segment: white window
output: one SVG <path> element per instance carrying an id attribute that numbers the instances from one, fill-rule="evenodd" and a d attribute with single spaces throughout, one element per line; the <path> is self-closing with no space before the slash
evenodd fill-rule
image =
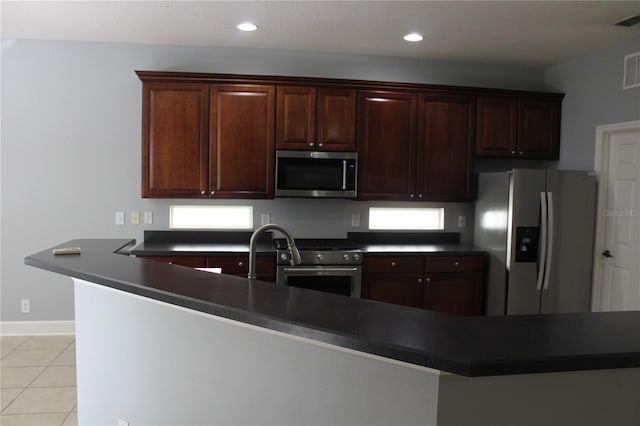
<path id="1" fill-rule="evenodd" d="M 192 206 L 180 205 L 178 206 L 170 206 L 169 228 L 173 229 L 253 229 L 253 206 Z"/>
<path id="2" fill-rule="evenodd" d="M 369 210 L 369 229 L 374 230 L 444 230 L 444 208 L 381 208 L 371 207 Z"/>

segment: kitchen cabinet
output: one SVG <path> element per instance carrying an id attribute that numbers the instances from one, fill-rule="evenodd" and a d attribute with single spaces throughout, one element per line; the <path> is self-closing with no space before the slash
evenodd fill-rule
<path id="1" fill-rule="evenodd" d="M 234 275 L 246 278 L 248 273 L 248 255 L 234 255 L 232 256 L 138 256 L 142 258 L 172 264 L 196 268 L 220 268 L 222 274 Z M 272 256 L 256 256 L 256 265 L 257 279 L 271 282 L 275 282 L 275 258 Z"/>
<path id="2" fill-rule="evenodd" d="M 277 91 L 276 124 L 276 149 L 289 150 L 346 151 L 356 151 L 355 133 L 356 111 L 356 91 L 348 88 L 323 88 L 292 86 L 278 86 Z"/>
<path id="3" fill-rule="evenodd" d="M 275 87 L 270 85 L 237 85 L 213 85 L 211 89 L 210 116 L 209 183 L 210 196 L 217 198 L 274 198 L 274 133 Z"/>
<path id="4" fill-rule="evenodd" d="M 404 200 L 414 198 L 416 177 L 416 144 L 417 94 L 408 92 L 384 91 L 361 91 L 358 95 L 358 152 L 359 156 L 358 195 L 359 199 L 390 200 Z"/>
<path id="5" fill-rule="evenodd" d="M 456 96 L 441 94 L 421 94 L 398 92 L 363 91 L 359 93 L 358 104 L 359 198 L 381 200 L 458 201 L 470 200 L 473 189 L 473 149 L 475 114 L 475 99 L 470 96 Z"/>
<path id="6" fill-rule="evenodd" d="M 445 201 L 466 201 L 472 198 L 474 177 L 473 159 L 475 131 L 475 98 L 470 96 L 438 94 L 421 94 L 419 102 L 419 109 L 417 148 L 417 162 L 416 166 L 417 180 L 416 194 L 418 199 Z"/>
<path id="7" fill-rule="evenodd" d="M 166 263 L 184 266 L 195 268 L 201 268 L 206 267 L 206 258 L 203 256 L 137 256 L 139 257 L 150 260 L 158 261 Z"/>
<path id="8" fill-rule="evenodd" d="M 209 84 L 162 82 L 152 82 L 143 84 L 142 151 L 142 196 L 160 198 L 188 198 L 199 197 L 208 186 Z"/>
<path id="9" fill-rule="evenodd" d="M 421 256 L 406 256 L 391 255 L 387 256 L 365 256 L 363 260 L 362 298 L 461 315 L 482 315 L 484 282 L 485 255 L 459 256 L 443 256 L 439 255 Z"/>
<path id="10" fill-rule="evenodd" d="M 143 84 L 143 139 L 142 196 L 146 198 L 273 198 L 273 186 L 275 85 L 243 85 L 239 84 L 219 85 L 199 84 L 180 82 L 150 82 Z"/>
<path id="11" fill-rule="evenodd" d="M 206 260 L 207 267 L 212 268 L 221 268 L 221 272 L 224 274 L 234 275 L 246 278 L 248 273 L 248 266 L 249 262 L 248 255 L 236 255 L 232 256 L 209 256 Z M 256 256 L 256 279 L 275 283 L 276 279 L 275 274 L 275 256 Z"/>
<path id="12" fill-rule="evenodd" d="M 521 158 L 526 159 L 558 160 L 559 154 L 561 102 L 562 96 L 557 96 L 550 98 L 487 95 L 477 97 L 476 156 L 481 157 Z"/>
<path id="13" fill-rule="evenodd" d="M 384 257 L 369 257 L 365 256 L 363 260 L 362 298 L 395 304 L 420 308 L 422 304 L 423 290 L 423 260 L 421 256 L 409 257 L 394 256 Z"/>
<path id="14" fill-rule="evenodd" d="M 427 256 L 425 260 L 425 273 L 423 293 L 423 307 L 430 310 L 463 315 L 478 315 L 482 314 L 484 272 L 485 256 Z"/>

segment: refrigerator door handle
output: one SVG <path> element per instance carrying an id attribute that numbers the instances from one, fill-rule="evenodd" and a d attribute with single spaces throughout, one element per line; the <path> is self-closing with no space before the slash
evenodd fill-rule
<path id="1" fill-rule="evenodd" d="M 552 264 L 552 255 L 554 239 L 554 212 L 553 197 L 552 192 L 547 192 L 548 206 L 547 223 L 548 245 L 545 262 L 545 268 L 543 290 L 547 290 L 549 286 L 550 275 Z"/>
<path id="2" fill-rule="evenodd" d="M 545 266 L 546 262 L 547 234 L 547 197 L 545 192 L 540 192 L 541 210 L 541 220 L 540 227 L 541 225 L 540 234 L 541 237 L 540 248 L 541 246 L 538 268 L 537 287 L 538 292 L 543 288 Z"/>

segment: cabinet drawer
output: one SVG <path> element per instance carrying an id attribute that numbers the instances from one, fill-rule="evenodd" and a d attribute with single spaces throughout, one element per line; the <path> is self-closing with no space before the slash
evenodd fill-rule
<path id="1" fill-rule="evenodd" d="M 145 259 L 146 259 L 184 266 L 197 268 L 198 267 L 205 267 L 205 258 L 198 256 L 138 256 Z"/>
<path id="2" fill-rule="evenodd" d="M 480 272 L 484 270 L 485 256 L 427 256 L 425 262 L 425 272 Z"/>
<path id="3" fill-rule="evenodd" d="M 221 268 L 223 274 L 240 275 L 246 275 L 248 272 L 248 256 L 221 256 L 217 257 L 207 257 L 207 267 L 214 268 Z M 263 274 L 273 274 L 275 271 L 274 258 L 271 256 L 256 256 L 256 272 Z"/>
<path id="4" fill-rule="evenodd" d="M 422 273 L 423 267 L 423 258 L 419 256 L 401 256 L 369 257 L 365 256 L 363 260 L 363 273 Z"/>

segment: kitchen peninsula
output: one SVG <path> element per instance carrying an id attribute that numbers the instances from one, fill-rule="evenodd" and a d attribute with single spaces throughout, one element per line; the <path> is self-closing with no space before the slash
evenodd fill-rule
<path id="1" fill-rule="evenodd" d="M 66 242 L 57 247 L 81 247 L 80 255 L 54 255 L 51 248 L 27 257 L 25 264 L 72 277 L 75 285 L 79 424 L 109 424 L 121 419 L 136 424 L 422 424 L 430 425 L 477 424 L 637 424 L 640 414 L 637 398 L 640 381 L 640 312 L 624 312 L 500 317 L 463 317 L 275 285 L 127 256 L 133 240 L 85 239 Z"/>

